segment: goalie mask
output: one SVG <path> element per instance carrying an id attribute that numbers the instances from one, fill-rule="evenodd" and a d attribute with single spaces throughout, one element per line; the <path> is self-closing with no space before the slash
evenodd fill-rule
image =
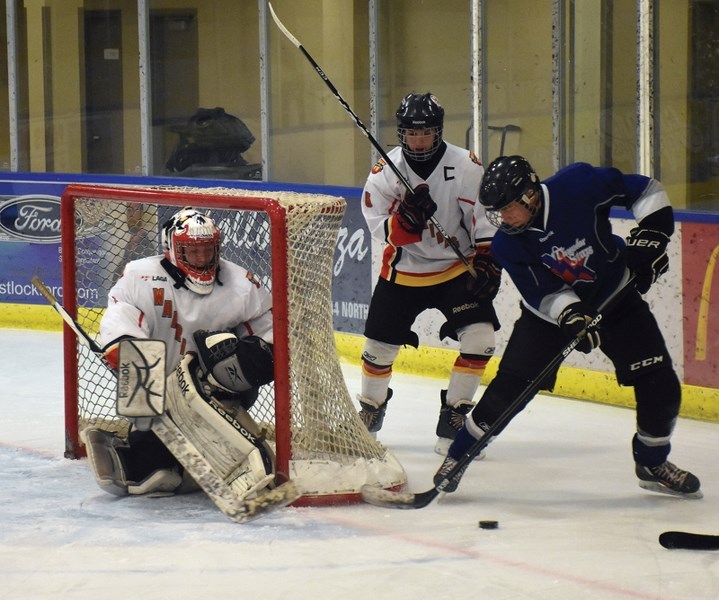
<path id="1" fill-rule="evenodd" d="M 437 98 L 430 93 L 422 94 L 409 93 L 402 101 L 396 113 L 398 138 L 406 156 L 413 160 L 421 162 L 429 160 L 438 150 L 442 142 L 444 111 Z"/>
<path id="2" fill-rule="evenodd" d="M 180 271 L 185 278 L 184 283 L 189 290 L 202 295 L 209 294 L 212 290 L 217 277 L 220 254 L 220 243 L 221 235 L 219 230 L 211 218 L 192 208 L 186 207 L 179 211 L 164 225 L 162 233 L 162 240 L 165 257 Z"/>

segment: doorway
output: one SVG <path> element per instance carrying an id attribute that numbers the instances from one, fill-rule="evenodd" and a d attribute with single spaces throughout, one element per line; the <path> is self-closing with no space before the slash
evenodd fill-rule
<path id="1" fill-rule="evenodd" d="M 111 174 L 124 173 L 123 104 L 122 59 L 121 34 L 121 13 L 118 9 L 109 11 L 85 11 L 84 16 L 85 40 L 85 134 L 84 171 L 90 173 L 106 173 Z"/>
<path id="2" fill-rule="evenodd" d="M 155 174 L 162 174 L 165 164 L 178 140 L 178 135 L 172 131 L 172 127 L 186 123 L 199 107 L 199 83 L 198 34 L 197 15 L 195 10 L 169 11 L 151 11 L 150 18 L 151 79 L 153 148 L 153 169 Z"/>

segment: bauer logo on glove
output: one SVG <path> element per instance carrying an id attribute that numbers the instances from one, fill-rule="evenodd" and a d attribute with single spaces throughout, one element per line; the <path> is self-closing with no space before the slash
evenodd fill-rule
<path id="1" fill-rule="evenodd" d="M 658 279 L 662 275 L 668 271 L 669 262 L 666 250 L 670 238 L 665 232 L 637 227 L 632 229 L 626 241 L 627 246 L 626 259 L 628 268 L 636 275 L 635 286 L 641 294 L 645 294 Z"/>

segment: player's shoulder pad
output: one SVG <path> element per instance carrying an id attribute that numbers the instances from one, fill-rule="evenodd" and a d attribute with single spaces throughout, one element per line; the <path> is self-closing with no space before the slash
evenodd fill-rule
<path id="1" fill-rule="evenodd" d="M 469 153 L 469 157 L 471 161 L 479 166 L 482 166 L 482 163 L 478 156 L 472 151 L 470 149 Z"/>
<path id="2" fill-rule="evenodd" d="M 382 158 L 380 158 L 373 166 L 371 170 L 371 174 L 375 175 L 383 171 L 384 167 L 387 165 L 386 161 Z"/>

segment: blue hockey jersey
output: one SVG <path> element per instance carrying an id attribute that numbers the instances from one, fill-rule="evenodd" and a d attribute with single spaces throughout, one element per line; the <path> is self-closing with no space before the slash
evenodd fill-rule
<path id="1" fill-rule="evenodd" d="M 521 233 L 512 235 L 499 229 L 493 237 L 492 248 L 496 259 L 507 272 L 521 295 L 523 304 L 543 319 L 554 322 L 565 307 L 580 300 L 595 309 L 619 287 L 627 273 L 624 255 L 625 241 L 612 232 L 609 213 L 612 206 L 621 206 L 631 211 L 638 223 L 654 212 L 671 205 L 661 183 L 654 179 L 636 174 L 627 175 L 614 168 L 595 167 L 585 163 L 574 163 L 542 182 L 543 204 L 530 226 Z"/>

